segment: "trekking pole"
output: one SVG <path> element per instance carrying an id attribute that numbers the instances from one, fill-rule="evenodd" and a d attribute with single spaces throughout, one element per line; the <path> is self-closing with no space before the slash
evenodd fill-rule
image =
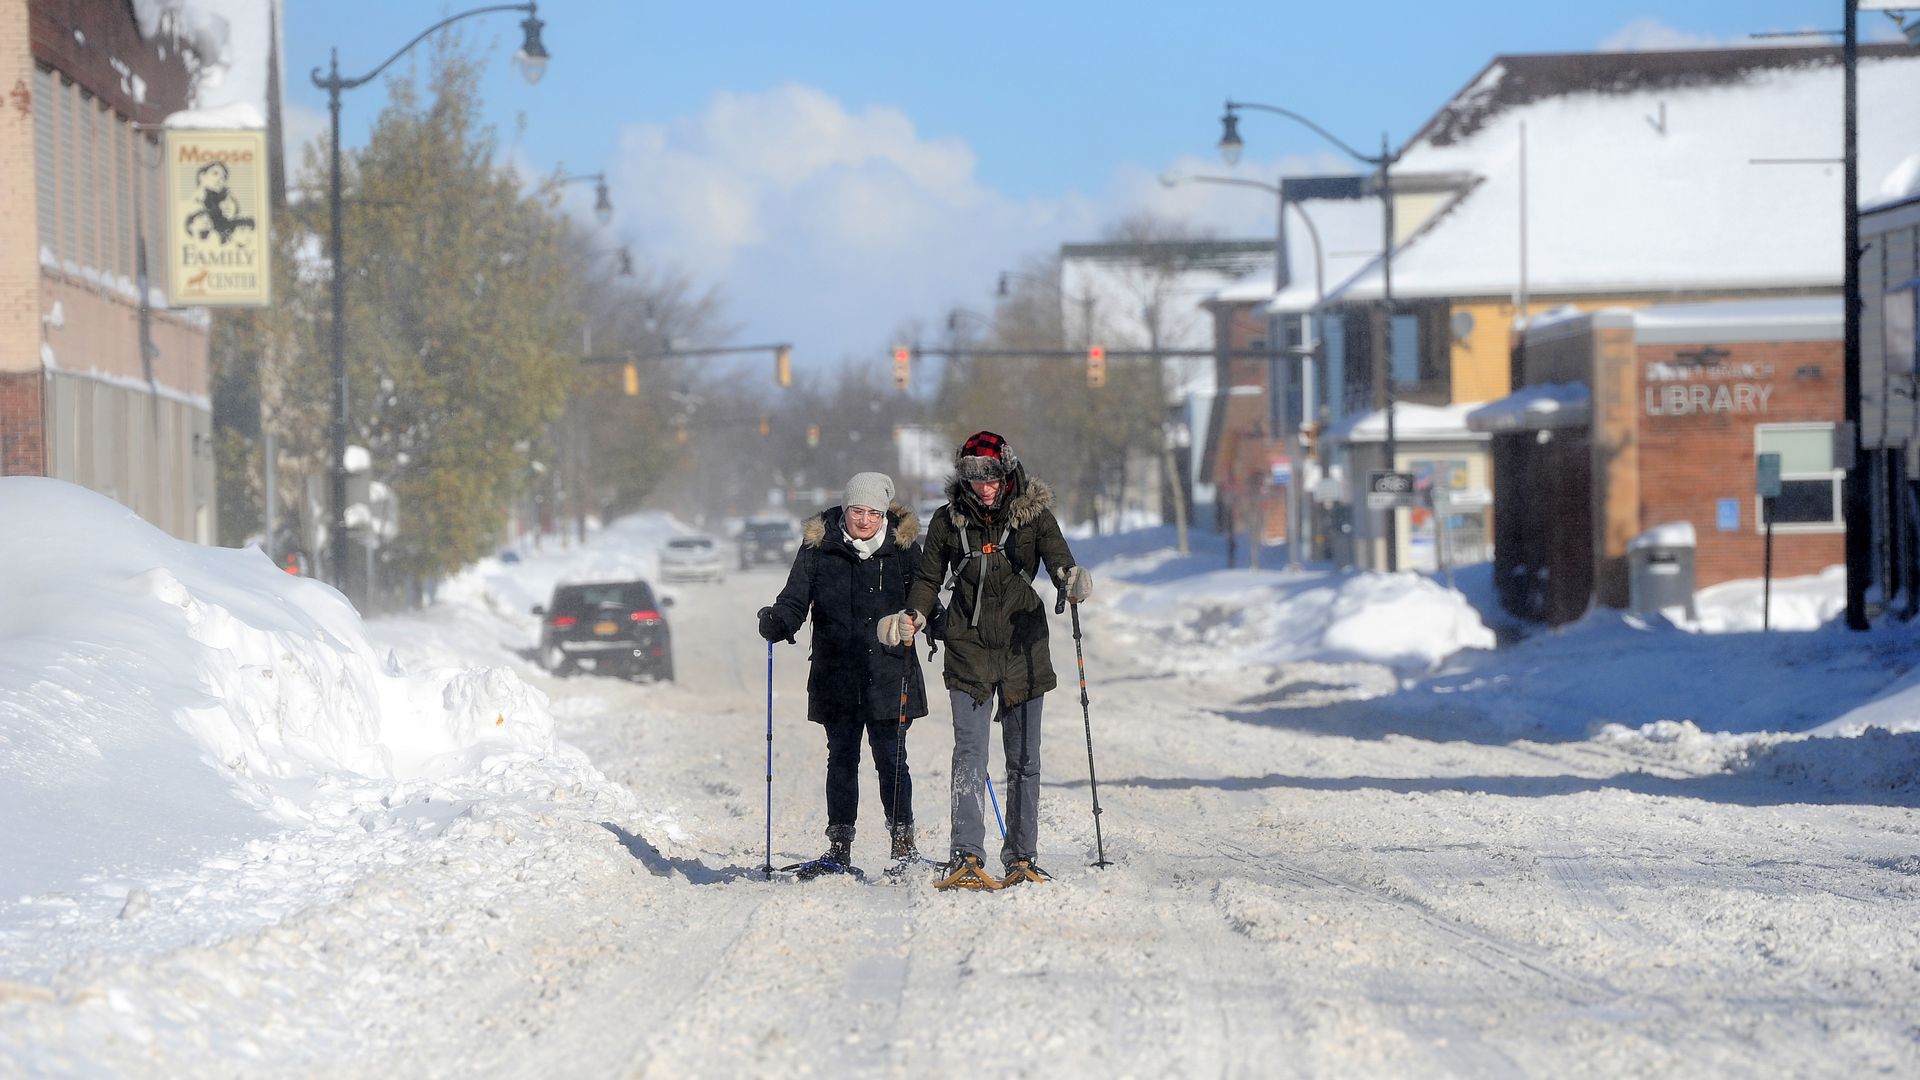
<path id="1" fill-rule="evenodd" d="M 766 784 L 766 855 L 762 870 L 764 879 L 771 880 L 773 869 L 771 862 L 771 824 L 773 736 L 773 704 L 774 642 L 770 639 L 767 643 L 767 722 L 766 737 L 767 745 Z"/>
<path id="2" fill-rule="evenodd" d="M 899 801 L 899 791 L 901 774 L 905 767 L 905 743 L 911 667 L 914 662 L 913 646 L 909 643 L 907 647 L 907 655 L 903 665 L 903 671 L 900 689 L 898 725 L 895 731 L 896 749 L 891 799 L 888 805 L 889 815 L 889 839 L 891 843 L 903 820 Z M 910 819 L 910 812 L 906 817 Z"/>
<path id="3" fill-rule="evenodd" d="M 1097 868 L 1104 868 L 1112 864 L 1105 859 L 1100 820 L 1102 812 L 1098 799 L 1090 721 L 1089 701 L 1082 644 L 1082 637 L 1077 602 L 1069 605 L 1065 587 L 1061 586 L 1058 593 L 1055 610 L 1056 615 L 1071 605 L 1073 634 L 1079 678 L 1080 694 L 1089 760 L 1089 779 L 1097 849 L 1097 861 L 1091 865 Z"/>
<path id="4" fill-rule="evenodd" d="M 1000 808 L 989 771 L 985 778 L 986 786 L 1002 839 L 1005 839 L 1006 831 Z"/>

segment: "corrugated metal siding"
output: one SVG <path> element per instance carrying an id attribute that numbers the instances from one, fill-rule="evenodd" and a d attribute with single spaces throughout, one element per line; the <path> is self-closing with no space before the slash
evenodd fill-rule
<path id="1" fill-rule="evenodd" d="M 204 523 L 213 488 L 210 460 L 211 416 L 203 410 L 171 399 L 157 399 L 139 389 L 66 372 L 54 372 L 47 382 L 50 452 L 47 475 L 92 489 L 119 501 L 173 535 L 205 541 Z"/>
<path id="2" fill-rule="evenodd" d="M 59 168 L 59 184 L 61 191 L 60 234 L 61 244 L 55 249 L 62 259 L 78 259 L 78 193 L 76 121 L 78 90 L 71 82 L 62 78 L 56 91 L 58 124 L 56 155 Z"/>
<path id="3" fill-rule="evenodd" d="M 137 136 L 130 126 L 116 123 L 113 130 L 114 156 L 114 194 L 112 267 L 117 274 L 130 280 L 133 278 L 131 228 L 133 189 L 131 182 L 131 157 L 134 151 L 133 141 Z"/>
<path id="4" fill-rule="evenodd" d="M 36 67 L 34 72 L 33 101 L 35 132 L 35 171 L 38 214 L 38 245 L 57 251 L 57 225 L 58 187 L 56 180 L 56 145 L 54 79 L 49 71 Z"/>
<path id="5" fill-rule="evenodd" d="M 98 228 L 101 181 L 99 166 L 101 143 L 101 109 L 92 97 L 82 94 L 76 99 L 76 117 L 79 122 L 78 159 L 79 187 L 79 260 L 83 266 L 98 268 L 103 266 Z"/>

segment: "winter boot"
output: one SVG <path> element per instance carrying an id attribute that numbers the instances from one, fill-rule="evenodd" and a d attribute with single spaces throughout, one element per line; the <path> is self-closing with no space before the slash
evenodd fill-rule
<path id="1" fill-rule="evenodd" d="M 890 858 L 896 861 L 919 859 L 919 854 L 915 840 L 915 829 L 912 822 L 890 824 L 889 828 L 891 839 Z"/>
<path id="2" fill-rule="evenodd" d="M 946 867 L 946 874 L 935 881 L 935 887 L 943 891 L 955 889 L 986 890 L 999 890 L 1002 886 L 1001 881 L 986 873 L 978 856 L 956 853 Z"/>
<path id="3" fill-rule="evenodd" d="M 1006 867 L 1006 876 L 1001 879 L 1001 886 L 1006 887 L 1028 882 L 1035 883 L 1044 883 L 1052 880 L 1051 875 L 1031 860 L 1022 858 L 1015 860 Z"/>
<path id="4" fill-rule="evenodd" d="M 829 826 L 826 831 L 829 842 L 828 850 L 817 859 L 802 865 L 796 875 L 804 881 L 829 873 L 859 873 L 852 863 L 850 848 L 855 834 L 855 827 L 851 825 Z"/>

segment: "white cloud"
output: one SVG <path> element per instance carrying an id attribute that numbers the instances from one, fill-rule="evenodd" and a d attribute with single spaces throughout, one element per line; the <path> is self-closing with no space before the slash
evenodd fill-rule
<path id="1" fill-rule="evenodd" d="M 1600 42 L 1597 47 L 1599 51 L 1642 51 L 1717 48 L 1755 43 L 1758 39 L 1729 40 L 1706 34 L 1700 34 L 1683 31 L 1651 16 L 1632 21 Z"/>
<path id="2" fill-rule="evenodd" d="M 789 84 L 762 92 L 718 94 L 701 114 L 661 124 L 632 125 L 622 131 L 608 171 L 620 234 L 640 249 L 720 287 L 733 317 L 746 325 L 741 340 L 792 340 L 805 360 L 833 362 L 849 355 L 883 356 L 894 328 L 914 320 L 937 326 L 952 306 L 987 307 L 997 274 L 1071 242 L 1099 240 L 1104 227 L 1126 214 L 1149 209 L 1236 237 L 1270 235 L 1274 205 L 1257 191 L 1192 184 L 1166 190 L 1156 181 L 1159 171 L 1224 171 L 1198 159 L 1175 162 L 1161 170 L 1136 165 L 1117 169 L 1100 192 L 1018 199 L 985 185 L 977 174 L 975 154 L 963 139 L 920 135 L 909 116 L 891 106 L 852 111 L 817 88 Z M 1239 175 L 1269 179 L 1282 173 L 1343 171 L 1337 159 L 1242 164 Z"/>

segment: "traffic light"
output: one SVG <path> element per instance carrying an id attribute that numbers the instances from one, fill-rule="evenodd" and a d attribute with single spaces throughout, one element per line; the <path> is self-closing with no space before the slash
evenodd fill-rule
<path id="1" fill-rule="evenodd" d="M 637 364 L 629 361 L 624 368 L 624 391 L 627 396 L 637 396 L 639 392 L 639 376 Z"/>
<path id="2" fill-rule="evenodd" d="M 903 391 L 907 390 L 910 384 L 911 350 L 904 346 L 894 347 L 893 354 L 893 374 L 895 389 Z"/>
<path id="3" fill-rule="evenodd" d="M 775 377 L 777 385 L 784 387 L 790 387 L 792 382 L 791 359 L 791 348 L 783 345 L 776 348 L 775 361 Z"/>
<path id="4" fill-rule="evenodd" d="M 759 434 L 764 437 L 770 434 L 770 421 L 768 417 L 763 415 L 759 418 L 758 427 Z"/>
<path id="5" fill-rule="evenodd" d="M 1102 345 L 1090 345 L 1087 350 L 1087 364 L 1086 371 L 1087 385 L 1091 388 L 1102 388 L 1106 383 L 1106 351 Z"/>
<path id="6" fill-rule="evenodd" d="M 819 428 L 817 424 L 811 424 L 807 426 L 806 434 L 807 444 L 809 448 L 817 448 L 819 444 Z"/>

